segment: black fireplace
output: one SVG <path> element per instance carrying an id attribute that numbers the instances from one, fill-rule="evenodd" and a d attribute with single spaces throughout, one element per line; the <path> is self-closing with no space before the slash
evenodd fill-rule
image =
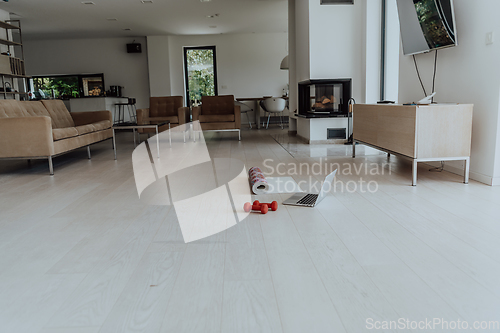
<path id="1" fill-rule="evenodd" d="M 312 118 L 323 117 L 346 117 L 348 114 L 348 102 L 351 97 L 352 83 L 352 79 L 319 79 L 315 80 L 307 80 L 298 83 L 299 94 L 298 115 L 302 117 Z"/>

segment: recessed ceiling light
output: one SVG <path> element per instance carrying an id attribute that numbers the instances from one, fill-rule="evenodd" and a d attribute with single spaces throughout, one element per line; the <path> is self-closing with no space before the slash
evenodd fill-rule
<path id="1" fill-rule="evenodd" d="M 214 25 L 211 26 L 209 26 L 209 28 L 213 28 L 213 29 L 218 27 Z"/>
<path id="2" fill-rule="evenodd" d="M 215 18 L 219 16 L 220 14 L 217 13 L 212 15 L 208 15 L 205 17 L 210 18 Z"/>
<path id="3" fill-rule="evenodd" d="M 141 0 L 141 3 L 146 4 L 153 4 L 153 1 L 151 0 Z"/>
<path id="4" fill-rule="evenodd" d="M 87 5 L 94 5 L 96 4 L 92 1 L 83 1 L 80 3 Z"/>
<path id="5" fill-rule="evenodd" d="M 213 0 L 200 0 L 200 2 L 210 2 Z"/>
<path id="6" fill-rule="evenodd" d="M 118 19 L 116 18 L 108 18 L 105 20 L 110 21 L 118 21 Z"/>
<path id="7" fill-rule="evenodd" d="M 131 31 L 131 29 L 129 28 L 126 28 L 122 30 L 126 31 Z"/>

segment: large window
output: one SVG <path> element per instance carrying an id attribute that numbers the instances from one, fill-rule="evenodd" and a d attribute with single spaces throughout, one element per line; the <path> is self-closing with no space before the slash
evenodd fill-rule
<path id="1" fill-rule="evenodd" d="M 104 75 L 101 73 L 98 74 L 53 75 L 34 76 L 32 80 L 32 90 L 36 99 L 49 99 L 53 98 L 64 99 L 83 97 L 104 96 L 105 94 Z"/>
<path id="2" fill-rule="evenodd" d="M 186 96 L 186 106 L 197 105 L 201 102 L 201 96 L 214 96 L 218 94 L 217 87 L 216 53 L 215 46 L 207 46 L 203 47 L 184 47 L 185 78 Z"/>

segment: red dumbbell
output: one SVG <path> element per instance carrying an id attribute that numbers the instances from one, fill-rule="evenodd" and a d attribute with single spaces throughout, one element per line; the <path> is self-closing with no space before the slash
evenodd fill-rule
<path id="1" fill-rule="evenodd" d="M 267 204 L 269 208 L 273 211 L 276 211 L 278 209 L 278 205 L 277 201 L 274 201 L 270 203 L 261 203 L 257 200 L 255 201 L 254 201 L 253 205 L 260 205 Z"/>
<path id="2" fill-rule="evenodd" d="M 259 211 L 263 214 L 267 214 L 268 210 L 269 209 L 267 204 L 262 204 L 252 205 L 252 204 L 248 202 L 244 204 L 244 211 L 246 212 L 250 212 L 251 210 L 255 210 Z"/>

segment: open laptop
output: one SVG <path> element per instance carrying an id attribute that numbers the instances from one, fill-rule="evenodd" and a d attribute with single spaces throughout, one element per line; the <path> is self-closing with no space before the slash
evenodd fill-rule
<path id="1" fill-rule="evenodd" d="M 337 170 L 336 170 L 331 173 L 327 175 L 323 183 L 319 194 L 315 194 L 309 193 L 306 194 L 302 193 L 297 193 L 292 196 L 288 199 L 283 202 L 284 205 L 291 205 L 300 206 L 313 207 L 320 203 L 324 198 L 328 192 L 332 187 L 331 185 L 336 174 Z"/>

